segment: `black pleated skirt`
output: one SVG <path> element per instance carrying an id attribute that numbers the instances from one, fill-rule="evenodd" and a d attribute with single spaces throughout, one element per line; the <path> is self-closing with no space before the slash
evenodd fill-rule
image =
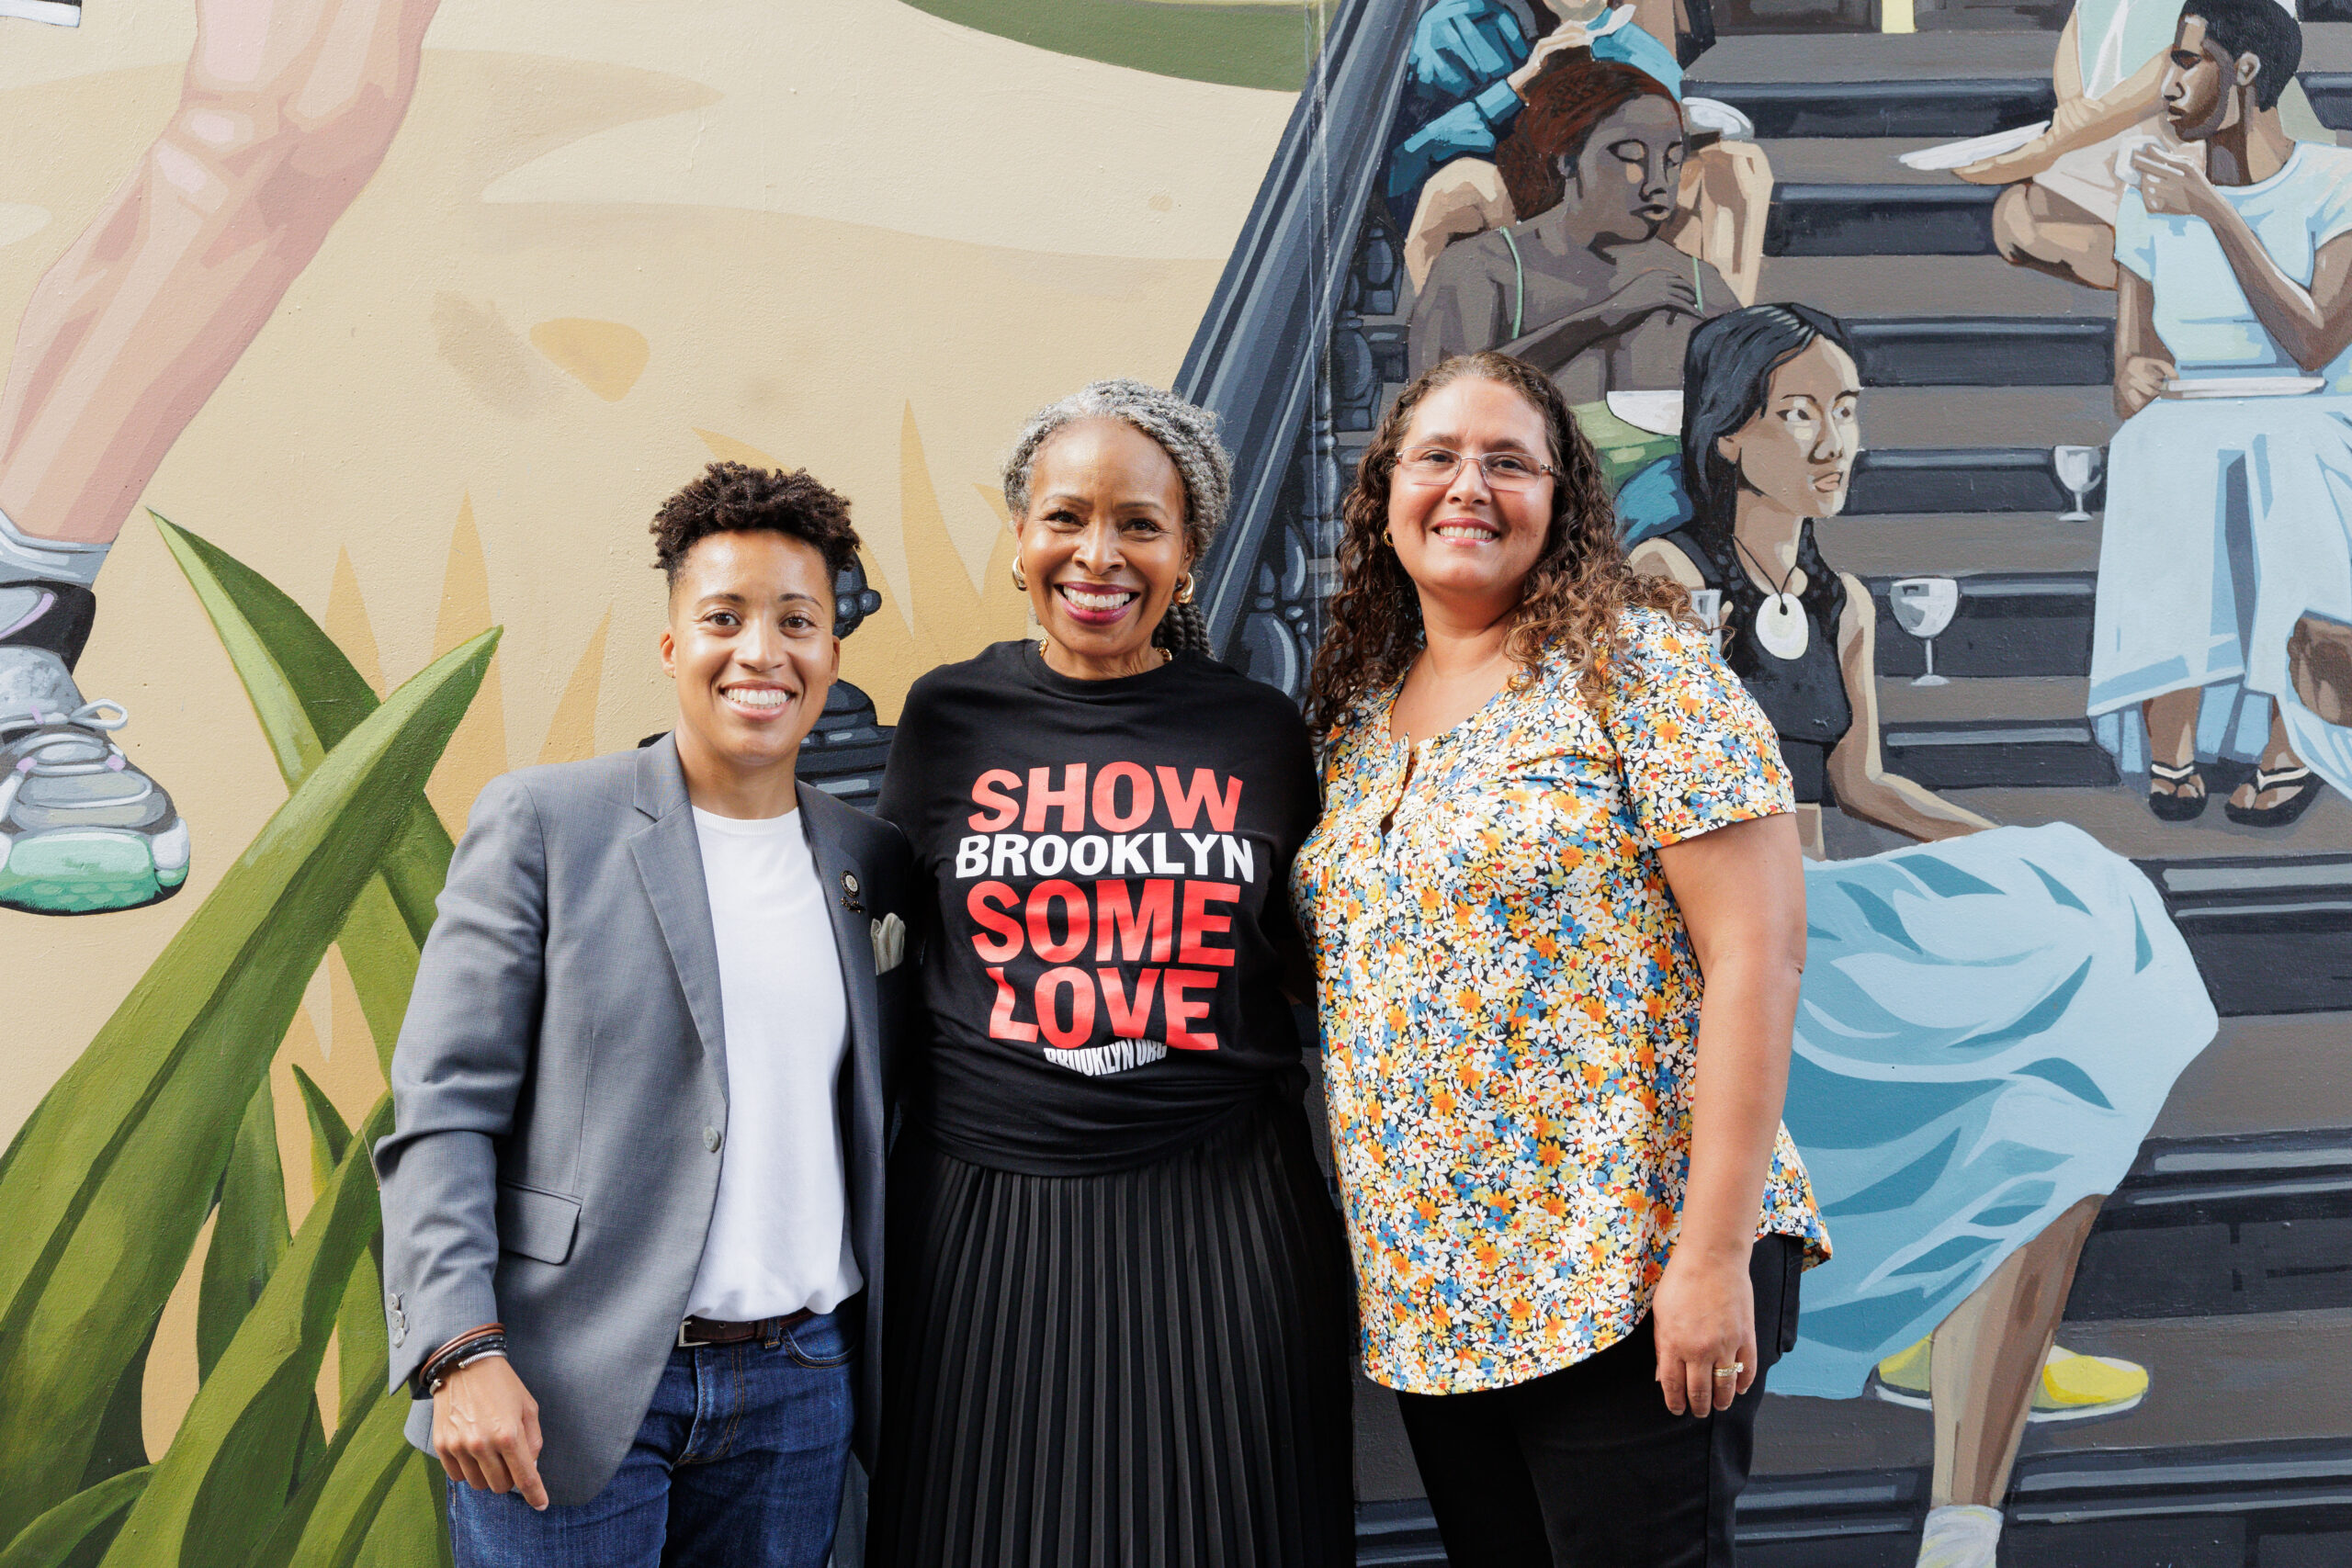
<path id="1" fill-rule="evenodd" d="M 1285 1101 L 1243 1111 L 1193 1147 L 1139 1168 L 1091 1177 L 1035 1177 L 970 1165 L 912 1135 L 902 1138 L 891 1168 L 890 1308 L 880 1459 L 871 1497 L 868 1562 L 877 1568 L 1331 1568 L 1353 1562 L 1350 1404 L 1354 1313 L 1340 1226 L 1313 1161 L 1302 1111 Z"/>

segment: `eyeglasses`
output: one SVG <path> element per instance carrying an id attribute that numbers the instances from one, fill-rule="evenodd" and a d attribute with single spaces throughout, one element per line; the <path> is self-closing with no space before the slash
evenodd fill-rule
<path id="1" fill-rule="evenodd" d="M 1488 486 L 1500 491 L 1527 490 L 1556 470 L 1521 453 L 1464 454 L 1435 446 L 1406 452 L 1399 459 L 1396 473 L 1407 481 L 1418 485 L 1444 485 L 1452 483 L 1467 462 L 1478 465 Z"/>

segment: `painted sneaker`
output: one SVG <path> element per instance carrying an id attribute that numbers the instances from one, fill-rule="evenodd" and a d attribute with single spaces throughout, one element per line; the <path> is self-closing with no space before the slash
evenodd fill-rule
<path id="1" fill-rule="evenodd" d="M 0 908 L 56 915 L 98 913 L 137 908 L 171 897 L 185 884 L 190 860 L 189 836 L 165 791 L 130 761 L 109 737 L 129 720 L 121 704 L 84 700 L 62 658 L 48 648 L 0 644 Z M 0 586 L 0 600 L 21 592 L 24 585 Z"/>
<path id="2" fill-rule="evenodd" d="M 2035 1423 L 2120 1416 L 2143 1403 L 2153 1382 L 2145 1368 L 2119 1358 L 2085 1356 L 2053 1345 L 2045 1360 L 2028 1420 Z M 1931 1409 L 1931 1336 L 1881 1361 L 1870 1380 L 1869 1392 L 1880 1399 L 1914 1408 Z"/>
<path id="3" fill-rule="evenodd" d="M 0 17 L 17 17 L 72 28 L 79 28 L 83 0 L 0 0 Z"/>

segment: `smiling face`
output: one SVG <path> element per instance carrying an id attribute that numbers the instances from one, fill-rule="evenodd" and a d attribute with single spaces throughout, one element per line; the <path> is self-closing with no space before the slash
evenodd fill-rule
<path id="1" fill-rule="evenodd" d="M 1672 215 L 1687 147 L 1679 111 L 1670 99 L 1645 93 L 1613 111 L 1597 125 L 1576 162 L 1562 164 L 1568 185 L 1566 200 L 1577 208 L 1579 217 L 1596 225 L 1600 238 L 1631 243 L 1651 240 Z"/>
<path id="2" fill-rule="evenodd" d="M 1051 661 L 1062 672 L 1093 680 L 1139 672 L 1161 662 L 1150 640 L 1193 562 L 1184 533 L 1186 494 L 1180 470 L 1157 442 L 1120 420 L 1087 418 L 1060 429 L 1036 453 L 1029 474 L 1029 504 L 1019 523 L 1018 560 L 1037 620 L 1056 649 Z"/>
<path id="3" fill-rule="evenodd" d="M 2250 83 L 2256 64 L 2249 57 L 2245 70 L 2208 37 L 2205 18 L 2191 16 L 2181 17 L 2160 88 L 2166 116 L 2176 134 L 2184 141 L 2204 141 L 2237 121 L 2243 110 L 2242 94 L 2233 89 Z"/>
<path id="4" fill-rule="evenodd" d="M 684 556 L 669 599 L 669 622 L 658 643 L 664 669 L 675 681 L 679 709 L 678 747 L 689 775 L 741 780 L 780 767 L 789 771 L 800 742 L 819 719 L 839 666 L 831 580 L 820 551 L 804 541 L 771 530 L 714 533 L 695 542 Z"/>
<path id="5" fill-rule="evenodd" d="M 1853 359 L 1825 337 L 1816 340 L 1772 372 L 1764 408 L 1735 434 L 1720 438 L 1717 449 L 1737 469 L 1742 494 L 1753 493 L 1788 515 L 1826 518 L 1841 512 L 1846 502 L 1854 463 L 1862 449 L 1858 422 L 1859 378 Z"/>
<path id="6" fill-rule="evenodd" d="M 1434 453 L 1514 458 L 1529 468 L 1556 466 L 1543 413 L 1517 391 L 1495 381 L 1467 378 L 1438 388 L 1415 408 L 1398 450 L 1398 468 L 1391 477 L 1387 510 L 1388 531 L 1400 561 L 1419 592 L 1478 605 L 1490 619 L 1518 604 L 1527 577 L 1542 555 L 1550 527 L 1556 479 L 1544 472 L 1520 490 L 1493 486 L 1477 462 L 1463 461 L 1448 483 L 1418 482 L 1409 476 L 1417 459 Z"/>

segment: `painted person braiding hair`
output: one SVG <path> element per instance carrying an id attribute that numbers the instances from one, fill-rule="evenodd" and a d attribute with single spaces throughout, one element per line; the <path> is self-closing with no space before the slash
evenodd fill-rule
<path id="1" fill-rule="evenodd" d="M 1191 592 L 1193 570 L 1227 506 L 1230 471 L 1209 413 L 1141 382 L 1099 381 L 1033 415 L 1012 447 L 1004 484 L 1020 547 L 1012 568 L 1044 633 L 930 672 L 908 694 L 880 799 L 933 886 L 920 1045 L 901 1069 L 908 1122 L 893 1157 L 891 1331 L 910 1337 L 888 1369 L 868 1562 L 883 1566 L 1178 1562 L 1332 1568 L 1353 1561 L 1346 1283 L 1339 1225 L 1321 1184 L 1300 1101 L 1299 1043 L 1283 991 L 1300 985 L 1304 956 L 1285 890 L 1290 863 L 1316 811 L 1307 733 L 1283 694 L 1211 660 Z"/>
<path id="2" fill-rule="evenodd" d="M 1324 732 L 1324 815 L 1299 854 L 1292 886 L 1316 955 L 1333 1148 L 1353 1248 L 1366 1373 L 1395 1391 L 1449 1559 L 1488 1567 L 1731 1563 L 1733 1507 L 1747 1477 L 1762 1378 L 1793 1335 L 1796 1277 L 1828 1248 L 1803 1166 L 1779 1121 L 1805 935 L 1804 888 L 1788 784 L 1769 725 L 1693 624 L 1681 588 L 1633 576 L 1618 546 L 1594 456 L 1550 377 L 1506 356 L 1443 360 L 1405 389 L 1359 467 L 1312 704 Z"/>

